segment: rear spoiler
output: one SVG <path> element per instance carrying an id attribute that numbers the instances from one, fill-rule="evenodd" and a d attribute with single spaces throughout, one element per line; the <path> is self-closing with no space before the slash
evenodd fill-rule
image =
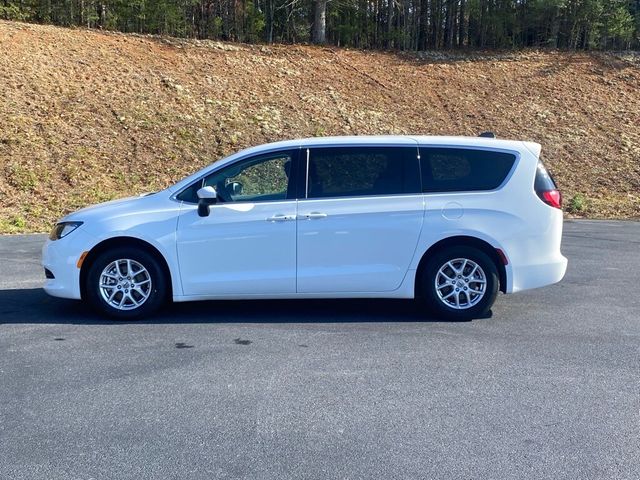
<path id="1" fill-rule="evenodd" d="M 541 153 L 541 144 L 535 142 L 523 141 L 523 145 L 536 157 L 534 158 L 539 158 Z"/>

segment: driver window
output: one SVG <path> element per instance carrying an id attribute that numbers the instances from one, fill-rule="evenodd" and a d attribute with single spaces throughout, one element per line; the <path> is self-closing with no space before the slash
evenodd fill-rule
<path id="1" fill-rule="evenodd" d="M 285 151 L 253 157 L 231 165 L 206 177 L 201 186 L 212 186 L 217 190 L 219 202 L 251 202 L 281 200 L 286 200 L 289 181 L 289 176 L 292 163 L 293 152 Z"/>

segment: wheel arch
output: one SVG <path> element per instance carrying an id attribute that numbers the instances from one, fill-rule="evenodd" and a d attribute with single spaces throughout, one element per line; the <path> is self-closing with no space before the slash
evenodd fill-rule
<path id="1" fill-rule="evenodd" d="M 167 298 L 171 299 L 173 295 L 173 285 L 171 271 L 167 261 L 162 253 L 152 244 L 144 240 L 135 237 L 121 236 L 105 239 L 94 246 L 85 257 L 81 267 L 79 280 L 80 284 L 80 292 L 82 300 L 86 298 L 86 278 L 91 265 L 98 256 L 109 249 L 123 247 L 134 247 L 142 249 L 151 255 L 157 260 L 166 276 L 167 282 Z"/>
<path id="2" fill-rule="evenodd" d="M 430 257 L 436 253 L 450 247 L 457 246 L 463 246 L 474 247 L 482 251 L 492 259 L 498 271 L 499 279 L 499 290 L 505 294 L 507 290 L 507 273 L 505 265 L 496 248 L 486 241 L 476 237 L 464 235 L 457 235 L 439 240 L 427 249 L 422 256 L 418 265 L 415 278 L 415 287 L 416 297 L 420 290 L 420 284 L 422 277 L 422 273 Z"/>

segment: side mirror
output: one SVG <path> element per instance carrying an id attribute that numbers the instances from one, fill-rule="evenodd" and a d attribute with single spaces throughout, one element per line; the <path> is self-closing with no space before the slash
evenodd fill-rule
<path id="1" fill-rule="evenodd" d="M 202 217 L 209 216 L 210 212 L 210 206 L 217 203 L 217 193 L 214 187 L 210 186 L 205 186 L 197 191 L 197 195 L 199 199 L 198 206 L 198 215 Z"/>

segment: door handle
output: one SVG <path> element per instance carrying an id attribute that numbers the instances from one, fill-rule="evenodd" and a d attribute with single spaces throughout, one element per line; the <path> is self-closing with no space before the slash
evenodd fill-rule
<path id="1" fill-rule="evenodd" d="M 295 220 L 296 216 L 294 215 L 285 215 L 280 214 L 272 216 L 266 219 L 266 221 L 273 222 L 280 222 L 292 220 Z"/>
<path id="2" fill-rule="evenodd" d="M 304 216 L 308 219 L 317 219 L 326 218 L 328 214 L 324 213 L 316 212 L 312 212 L 307 214 Z"/>

